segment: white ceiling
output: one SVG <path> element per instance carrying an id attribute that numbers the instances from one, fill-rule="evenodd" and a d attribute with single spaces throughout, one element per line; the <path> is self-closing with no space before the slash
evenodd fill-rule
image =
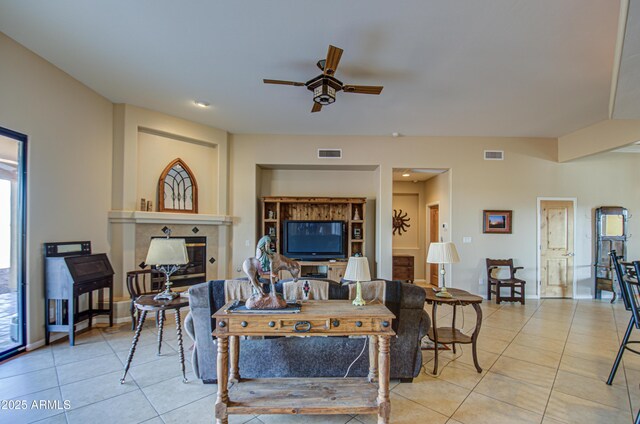
<path id="1" fill-rule="evenodd" d="M 393 1 L 378 0 L 324 1 L 297 0 L 179 1 L 171 0 L 59 0 L 46 2 L 34 0 L 0 0 L 0 30 L 112 101 L 138 105 L 238 133 L 388 135 L 393 132 L 409 135 L 560 136 L 607 118 L 619 11 L 619 3 L 613 0 L 415 0 Z M 262 78 L 305 81 L 319 73 L 314 63 L 325 56 L 329 43 L 345 49 L 336 76 L 345 83 L 385 86 L 380 96 L 339 93 L 337 102 L 311 115 L 311 93 L 302 87 L 263 85 Z M 193 106 L 194 98 L 212 102 L 208 110 Z"/>

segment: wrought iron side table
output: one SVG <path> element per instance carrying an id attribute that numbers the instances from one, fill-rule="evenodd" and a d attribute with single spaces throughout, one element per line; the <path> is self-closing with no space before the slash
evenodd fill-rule
<path id="1" fill-rule="evenodd" d="M 162 342 L 165 311 L 170 310 L 175 310 L 175 318 L 177 335 L 179 346 L 179 356 L 183 377 L 183 383 L 187 382 L 185 371 L 183 341 L 182 335 L 180 309 L 189 306 L 189 300 L 186 298 L 178 297 L 170 301 L 159 300 L 161 301 L 154 300 L 154 295 L 144 295 L 139 297 L 135 300 L 134 305 L 140 312 L 137 327 L 132 341 L 132 345 L 129 352 L 123 375 L 120 381 L 123 384 L 131 364 L 145 319 L 148 312 L 158 312 L 159 319 L 158 326 L 158 349 L 157 354 L 160 355 Z"/>

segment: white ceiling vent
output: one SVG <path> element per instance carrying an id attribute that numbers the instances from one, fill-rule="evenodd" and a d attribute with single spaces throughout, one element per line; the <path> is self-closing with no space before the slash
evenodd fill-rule
<path id="1" fill-rule="evenodd" d="M 325 158 L 336 159 L 341 159 L 342 157 L 342 149 L 318 149 L 318 158 L 321 159 Z"/>
<path id="2" fill-rule="evenodd" d="M 487 160 L 504 160 L 504 151 L 492 150 L 485 150 L 484 153 L 484 159 Z"/>

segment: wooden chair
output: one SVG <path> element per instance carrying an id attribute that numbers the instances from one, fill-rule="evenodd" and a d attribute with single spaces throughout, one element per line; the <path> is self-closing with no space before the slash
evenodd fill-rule
<path id="1" fill-rule="evenodd" d="M 130 302 L 130 311 L 132 323 L 132 331 L 135 330 L 137 320 L 136 313 L 137 309 L 134 305 L 135 300 L 141 295 L 156 294 L 162 289 L 162 275 L 157 271 L 150 269 L 131 271 L 126 274 L 127 278 L 126 282 L 131 301 Z M 158 323 L 158 313 L 156 313 L 156 323 Z"/>
<path id="2" fill-rule="evenodd" d="M 523 306 L 525 303 L 525 281 L 515 277 L 516 271 L 524 267 L 513 267 L 513 259 L 492 259 L 486 258 L 487 276 L 487 299 L 491 300 L 492 292 L 496 297 L 496 303 L 499 304 L 503 301 L 520 302 Z M 493 271 L 503 267 L 509 267 L 510 278 L 501 279 L 493 276 Z M 509 288 L 511 295 L 507 297 L 501 295 L 501 288 Z M 491 290 L 495 285 L 495 291 Z"/>
<path id="3" fill-rule="evenodd" d="M 622 262 L 622 257 L 618 256 L 615 250 L 611 250 L 610 255 L 611 256 L 616 278 L 620 287 L 621 296 L 626 310 L 631 312 L 629 323 L 610 373 L 607 384 L 611 385 L 613 381 L 624 352 L 627 350 L 640 355 L 640 351 L 634 349 L 629 346 L 634 343 L 640 343 L 640 341 L 630 341 L 629 338 L 634 327 L 640 329 L 640 306 L 638 297 L 640 294 L 640 287 L 638 284 L 638 273 L 640 273 L 640 262 Z"/>

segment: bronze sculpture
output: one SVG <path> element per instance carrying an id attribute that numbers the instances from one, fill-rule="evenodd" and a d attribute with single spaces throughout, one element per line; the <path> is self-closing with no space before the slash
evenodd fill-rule
<path id="1" fill-rule="evenodd" d="M 286 302 L 282 296 L 276 293 L 275 284 L 279 271 L 284 270 L 289 271 L 295 281 L 297 281 L 300 275 L 300 267 L 299 263 L 275 252 L 272 252 L 270 248 L 271 240 L 269 236 L 265 234 L 258 242 L 256 249 L 256 256 L 248 258 L 244 261 L 242 267 L 253 287 L 253 293 L 246 303 L 247 309 L 279 309 L 286 308 Z M 259 280 L 260 271 L 269 272 L 270 282 L 270 293 L 265 293 Z"/>

